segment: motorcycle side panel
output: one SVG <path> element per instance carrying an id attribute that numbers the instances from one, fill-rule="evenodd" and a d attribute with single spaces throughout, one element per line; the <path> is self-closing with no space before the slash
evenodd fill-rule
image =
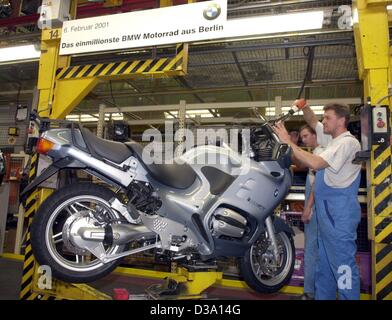
<path id="1" fill-rule="evenodd" d="M 161 216 L 159 226 L 161 236 L 163 230 L 168 236 L 164 237 L 164 243 L 170 243 L 170 234 L 180 236 L 185 235 L 189 240 L 186 245 L 196 246 L 201 254 L 208 255 L 213 254 L 215 241 L 211 233 L 211 219 L 216 209 L 220 207 L 229 207 L 247 214 L 257 225 L 252 236 L 236 242 L 229 242 L 228 245 L 237 245 L 246 248 L 261 234 L 265 218 L 271 213 L 287 194 L 291 181 L 291 175 L 288 169 L 284 169 L 275 161 L 259 163 L 248 159 L 242 159 L 236 154 L 232 154 L 223 148 L 212 146 L 200 146 L 183 155 L 182 159 L 191 165 L 197 175 L 195 183 L 189 188 L 185 190 L 179 190 L 168 187 L 150 179 L 152 185 L 159 195 L 163 203 L 158 212 Z M 211 177 L 205 177 L 206 167 L 211 167 L 219 170 L 232 177 L 232 182 L 227 184 L 227 188 L 218 195 L 211 191 Z M 201 232 L 192 219 L 193 214 L 199 215 L 208 238 L 207 242 Z M 218 155 L 219 161 L 202 162 L 200 158 L 212 159 Z M 245 165 L 249 167 L 241 173 L 241 170 Z"/>

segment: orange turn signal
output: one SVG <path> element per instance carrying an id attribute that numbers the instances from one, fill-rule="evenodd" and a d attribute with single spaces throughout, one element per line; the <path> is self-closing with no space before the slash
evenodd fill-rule
<path id="1" fill-rule="evenodd" d="M 38 141 L 36 148 L 37 153 L 42 154 L 46 154 L 51 150 L 54 148 L 55 144 L 52 142 L 43 138 L 40 138 Z"/>

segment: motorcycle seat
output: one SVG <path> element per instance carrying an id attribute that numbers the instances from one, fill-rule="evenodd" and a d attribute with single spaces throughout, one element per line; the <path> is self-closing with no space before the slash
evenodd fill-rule
<path id="1" fill-rule="evenodd" d="M 88 147 L 93 149 L 96 154 L 108 160 L 117 164 L 121 163 L 131 156 L 132 156 L 132 152 L 124 143 L 107 140 L 95 136 L 92 132 L 85 128 L 83 128 L 83 134 L 84 140 L 87 140 L 86 143 Z"/>
<path id="2" fill-rule="evenodd" d="M 194 182 L 196 178 L 196 174 L 190 165 L 185 163 L 183 164 L 178 164 L 174 162 L 173 164 L 158 164 L 154 163 L 150 164 L 144 162 L 142 157 L 143 151 L 143 146 L 134 141 L 124 143 L 133 152 L 135 157 L 141 162 L 146 170 L 151 176 L 152 178 L 165 185 L 177 189 L 185 189 L 191 186 Z"/>

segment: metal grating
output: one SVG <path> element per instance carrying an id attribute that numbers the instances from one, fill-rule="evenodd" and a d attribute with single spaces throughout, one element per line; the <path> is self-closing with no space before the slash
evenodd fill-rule
<path id="1" fill-rule="evenodd" d="M 243 84 L 242 78 L 238 71 L 237 67 L 235 65 L 227 64 L 220 65 L 216 65 L 194 68 L 189 68 L 189 73 L 186 78 L 189 83 L 193 88 L 198 87 L 215 87 L 226 86 L 239 85 Z"/>
<path id="2" fill-rule="evenodd" d="M 223 62 L 228 63 L 233 63 L 235 62 L 232 54 L 230 53 L 222 52 L 224 53 L 205 53 L 201 54 L 201 53 L 190 54 L 189 59 L 189 65 L 194 67 L 194 66 L 210 64 L 218 64 Z"/>
<path id="3" fill-rule="evenodd" d="M 354 45 L 344 45 L 334 46 L 330 45 L 332 46 L 320 46 L 315 48 L 315 56 L 316 58 L 321 57 L 329 57 L 333 58 L 337 56 L 351 58 L 355 58 L 356 54 Z"/>
<path id="4" fill-rule="evenodd" d="M 242 61 L 257 60 L 265 60 L 265 61 L 269 60 L 284 59 L 285 57 L 285 50 L 283 49 L 270 49 L 266 50 L 260 49 L 261 50 L 242 51 L 238 51 L 240 52 L 236 53 L 240 62 Z"/>
<path id="5" fill-rule="evenodd" d="M 313 79 L 357 79 L 358 75 L 357 66 L 356 60 L 354 58 L 348 59 L 342 59 L 336 58 L 338 59 L 315 59 L 313 66 L 313 76 L 312 74 Z"/>
<path id="6" fill-rule="evenodd" d="M 299 81 L 303 79 L 305 72 L 306 64 L 305 60 L 299 60 L 294 63 L 290 60 L 282 60 L 280 61 L 271 61 L 264 63 L 255 63 L 243 64 L 243 68 L 247 75 L 250 84 L 258 84 L 268 82 L 284 82 Z"/>

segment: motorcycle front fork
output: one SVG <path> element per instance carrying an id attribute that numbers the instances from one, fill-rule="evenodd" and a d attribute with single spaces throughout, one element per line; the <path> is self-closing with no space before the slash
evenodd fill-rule
<path id="1" fill-rule="evenodd" d="M 274 225 L 273 225 L 271 216 L 270 216 L 266 218 L 265 222 L 267 230 L 268 235 L 271 242 L 272 249 L 276 265 L 279 261 L 279 255 L 278 246 L 275 234 L 275 230 Z"/>

